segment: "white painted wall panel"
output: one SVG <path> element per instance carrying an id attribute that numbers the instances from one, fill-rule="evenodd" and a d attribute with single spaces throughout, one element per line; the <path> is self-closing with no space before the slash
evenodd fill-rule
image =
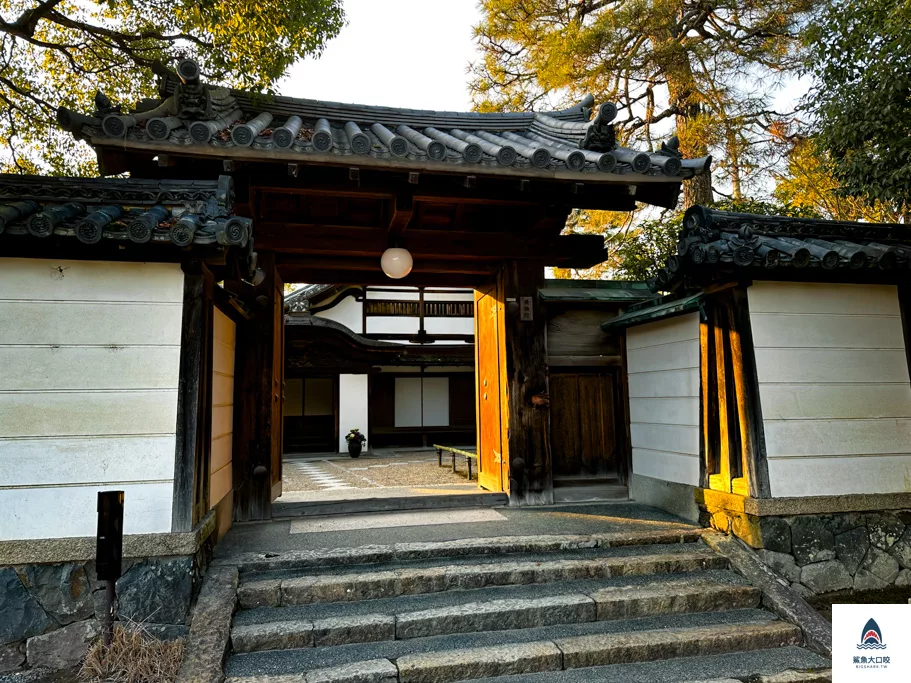
<path id="1" fill-rule="evenodd" d="M 406 378 L 396 377 L 394 390 L 395 396 L 395 427 L 419 427 L 422 423 L 422 409 L 421 378 Z"/>
<path id="2" fill-rule="evenodd" d="M 79 486 L 0 489 L 0 539 L 24 539 L 95 536 L 97 521 L 97 493 L 101 490 L 124 490 L 124 534 L 157 533 L 170 530 L 173 495 L 173 482 L 161 483 L 120 483 L 101 486 Z"/>
<path id="3" fill-rule="evenodd" d="M 911 461 L 906 454 L 882 456 L 867 456 L 850 458 L 840 457 L 807 457 L 769 460 L 769 472 L 770 486 L 774 496 L 783 497 L 798 497 L 810 495 L 838 495 L 911 491 Z M 812 482 L 812 492 L 808 492 L 808 482 Z"/>
<path id="4" fill-rule="evenodd" d="M 641 475 L 695 486 L 699 484 L 699 315 L 694 313 L 627 329 L 627 364 L 629 379 L 630 413 L 630 430 L 633 459 L 633 472 Z"/>
<path id="5" fill-rule="evenodd" d="M 0 439 L 0 468 L 3 487 L 40 486 L 75 484 L 112 483 L 130 481 L 171 481 L 174 473 L 175 444 L 173 435 L 156 436 L 75 437 Z"/>
<path id="6" fill-rule="evenodd" d="M 140 390 L 136 391 L 68 392 L 12 392 L 0 393 L 0 437 L 87 435 L 154 434 L 174 433 L 177 410 L 177 390 L 168 389 L 157 391 Z"/>
<path id="7" fill-rule="evenodd" d="M 653 372 L 629 373 L 629 394 L 631 398 L 691 397 L 699 395 L 700 376 L 698 368 Z"/>
<path id="8" fill-rule="evenodd" d="M 747 290 L 751 315 L 759 313 L 793 313 L 803 315 L 853 315 L 876 316 L 880 315 L 901 316 L 894 286 L 817 283 L 771 282 L 757 282 Z"/>
<path id="9" fill-rule="evenodd" d="M 897 290 L 894 286 L 755 282 L 748 290 L 772 496 L 808 496 L 911 491 L 911 392 Z"/>
<path id="10" fill-rule="evenodd" d="M 339 380 L 339 452 L 347 452 L 345 437 L 351 429 L 358 428 L 365 436 L 369 433 L 368 414 L 368 375 L 364 374 L 357 375 L 340 375 Z M 365 442 L 365 450 L 370 442 Z"/>
<path id="11" fill-rule="evenodd" d="M 0 344 L 50 345 L 60 343 L 60 329 L 70 330 L 65 341 L 67 345 L 81 344 L 104 345 L 180 345 L 181 303 L 80 302 L 58 301 L 0 301 Z"/>
<path id="12" fill-rule="evenodd" d="M 387 316 L 369 316 L 367 319 L 367 334 L 417 334 L 420 327 L 420 319 L 417 317 L 403 316 L 399 317 Z"/>
<path id="13" fill-rule="evenodd" d="M 637 474 L 661 480 L 693 485 L 699 481 L 699 458 L 695 456 L 655 451 L 639 448 L 632 448 L 633 471 Z"/>
<path id="14" fill-rule="evenodd" d="M 699 397 L 684 397 L 682 398 L 630 398 L 630 422 L 646 423 L 654 419 L 657 414 L 661 416 L 665 424 L 699 426 Z"/>
<path id="15" fill-rule="evenodd" d="M 450 422 L 449 397 L 449 379 L 444 377 L 438 378 L 432 378 L 424 377 L 423 382 L 423 426 L 448 426 Z"/>
<path id="16" fill-rule="evenodd" d="M 147 347 L 131 346 L 65 346 L 66 332 L 62 329 L 60 346 L 0 346 L 1 390 L 51 390 L 114 389 L 175 389 L 179 367 L 180 345 Z"/>
<path id="17" fill-rule="evenodd" d="M 431 317 L 425 319 L 425 329 L 428 334 L 451 334 L 474 335 L 474 318 L 462 317 Z M 453 341 L 446 341 L 447 344 L 458 343 Z"/>
<path id="18" fill-rule="evenodd" d="M 116 488 L 126 491 L 125 529 L 126 533 L 169 532 L 172 500 L 183 287 L 183 275 L 179 265 L 12 259 L 0 259 L 0 473 L 0 540 L 95 535 L 96 490 Z"/>
<path id="19" fill-rule="evenodd" d="M 314 316 L 333 320 L 347 327 L 356 333 L 363 334 L 363 304 L 355 300 L 354 296 L 347 296 L 334 306 L 328 309 L 315 313 Z"/>
<path id="20" fill-rule="evenodd" d="M 0 301 L 33 301 L 160 302 L 183 303 L 183 278 L 179 263 L 143 263 L 22 259 L 5 259 L 0 270 Z"/>

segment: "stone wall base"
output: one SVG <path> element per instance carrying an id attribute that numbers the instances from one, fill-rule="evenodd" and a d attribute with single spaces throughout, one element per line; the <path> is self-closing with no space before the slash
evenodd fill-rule
<path id="1" fill-rule="evenodd" d="M 911 508 L 862 511 L 842 511 L 845 501 L 832 501 L 832 511 L 801 514 L 785 514 L 800 511 L 800 507 L 790 500 L 772 500 L 761 501 L 699 489 L 697 495 L 702 513 L 701 521 L 704 525 L 738 536 L 755 549 L 764 562 L 799 593 L 806 597 L 836 592 L 858 592 L 911 587 Z M 821 500 L 810 500 L 803 510 L 819 510 Z M 869 505 L 877 504 L 876 496 L 869 496 Z"/>
<path id="2" fill-rule="evenodd" d="M 695 487 L 678 483 L 665 481 L 632 473 L 629 477 L 629 499 L 669 512 L 689 521 L 695 522 L 699 520 L 700 511 L 695 501 Z"/>
<path id="3" fill-rule="evenodd" d="M 26 667 L 61 669 L 77 666 L 100 631 L 100 624 L 105 612 L 105 583 L 98 581 L 94 560 L 70 559 L 57 562 L 28 562 L 0 565 L 0 674 Z M 172 639 L 186 636 L 188 629 L 186 623 L 191 603 L 200 583 L 202 573 L 211 559 L 215 524 L 212 514 L 197 530 L 195 548 L 188 547 L 189 554 L 124 558 L 122 568 L 122 575 L 116 584 L 118 621 L 132 625 L 159 639 Z M 61 539 L 61 545 L 55 548 L 52 541 L 43 540 L 36 543 L 39 558 L 48 553 L 59 555 L 82 546 L 71 539 Z M 27 553 L 28 541 L 19 541 L 15 553 Z M 168 542 L 157 539 L 154 543 L 168 547 Z"/>

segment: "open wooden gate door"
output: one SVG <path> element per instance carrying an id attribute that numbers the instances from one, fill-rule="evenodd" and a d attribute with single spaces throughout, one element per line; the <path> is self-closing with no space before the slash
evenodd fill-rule
<path id="1" fill-rule="evenodd" d="M 505 382 L 504 303 L 497 297 L 497 286 L 492 286 L 488 291 L 475 291 L 475 340 L 477 423 L 477 448 L 479 468 L 478 482 L 481 487 L 494 492 L 508 490 L 509 475 L 506 448 L 506 428 L 503 408 L 506 404 L 505 395 L 506 387 Z"/>
<path id="2" fill-rule="evenodd" d="M 284 284 L 276 268 L 274 276 L 273 316 L 272 393 L 272 409 L 271 432 L 272 437 L 271 462 L 271 501 L 282 495 L 283 429 L 284 367 Z"/>

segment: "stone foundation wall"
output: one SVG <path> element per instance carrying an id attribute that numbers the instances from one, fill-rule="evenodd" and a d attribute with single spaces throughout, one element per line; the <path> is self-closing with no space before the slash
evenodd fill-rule
<path id="1" fill-rule="evenodd" d="M 807 596 L 843 591 L 864 591 L 911 586 L 911 509 L 892 512 L 856 513 L 761 517 L 755 520 L 759 533 L 753 534 L 752 543 L 765 563 L 796 590 Z"/>
<path id="2" fill-rule="evenodd" d="M 89 645 L 100 633 L 100 624 L 104 611 L 105 583 L 97 581 L 94 561 L 49 564 L 0 565 L 0 673 L 27 667 L 65 668 L 77 665 L 85 654 Z M 123 575 L 116 583 L 118 621 L 139 623 L 152 635 L 164 639 L 181 637 L 187 634 L 187 617 L 192 600 L 200 581 L 201 570 L 207 563 L 209 549 L 202 548 L 193 556 L 123 559 Z"/>

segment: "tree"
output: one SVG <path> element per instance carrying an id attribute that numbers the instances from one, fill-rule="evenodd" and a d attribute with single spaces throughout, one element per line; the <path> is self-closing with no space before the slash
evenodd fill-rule
<path id="1" fill-rule="evenodd" d="M 482 0 L 483 21 L 474 29 L 483 57 L 472 66 L 474 95 L 479 110 L 531 108 L 557 91 L 572 100 L 590 91 L 599 100 L 615 100 L 627 113 L 619 122 L 622 136 L 655 147 L 655 129 L 673 121 L 685 156 L 694 158 L 716 150 L 721 171 L 730 180 L 735 198 L 742 197 L 749 174 L 760 167 L 764 158 L 759 143 L 780 115 L 769 108 L 770 98 L 783 73 L 801 64 L 800 28 L 820 0 L 531 0 Z M 712 203 L 711 177 L 700 176 L 684 184 L 684 205 Z"/>
<path id="2" fill-rule="evenodd" d="M 881 222 L 898 222 L 901 216 L 900 208 L 886 202 L 848 195 L 843 192 L 826 159 L 826 153 L 819 149 L 817 141 L 812 138 L 798 137 L 789 143 L 786 172 L 773 174 L 777 183 L 773 195 L 778 202 L 826 218 L 835 220 Z"/>
<path id="3" fill-rule="evenodd" d="M 911 0 L 836 0 L 822 12 L 809 34 L 811 49 L 810 71 L 818 83 L 810 98 L 816 118 L 818 143 L 827 155 L 826 160 L 843 193 L 869 202 L 900 207 L 907 223 L 911 217 L 911 63 Z"/>
<path id="4" fill-rule="evenodd" d="M 95 168 L 86 147 L 55 127 L 54 113 L 58 105 L 90 110 L 94 93 L 99 89 L 118 101 L 135 101 L 155 94 L 154 77 L 180 58 L 192 57 L 199 62 L 208 81 L 252 89 L 268 89 L 298 58 L 319 53 L 344 24 L 341 0 L 292 0 L 281 5 L 242 0 L 0 0 L 0 141 L 6 149 L 0 153 L 0 170 L 27 173 L 42 172 L 88 174 Z"/>

